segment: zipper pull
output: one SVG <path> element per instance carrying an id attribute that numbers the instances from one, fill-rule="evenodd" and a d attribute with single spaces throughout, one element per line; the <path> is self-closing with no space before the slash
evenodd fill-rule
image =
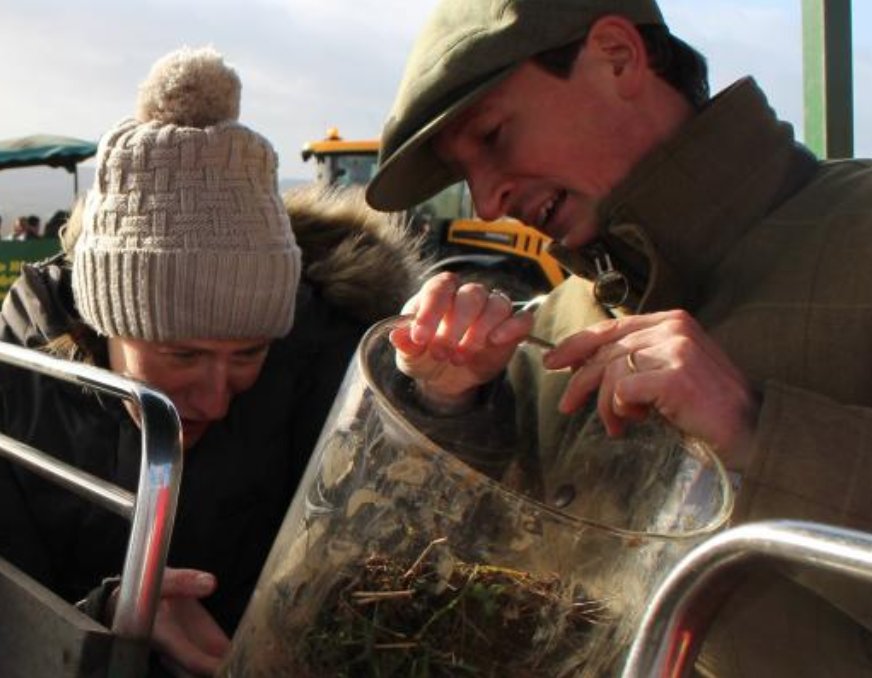
<path id="1" fill-rule="evenodd" d="M 596 275 L 594 279 L 593 293 L 598 302 L 607 308 L 615 308 L 624 304 L 629 297 L 630 289 L 630 283 L 626 276 L 614 267 L 608 253 L 603 249 L 597 248 L 593 258 L 596 270 Z"/>

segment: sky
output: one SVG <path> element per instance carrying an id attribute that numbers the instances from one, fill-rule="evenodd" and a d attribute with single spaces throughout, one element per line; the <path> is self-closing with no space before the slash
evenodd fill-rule
<path id="1" fill-rule="evenodd" d="M 345 138 L 377 138 L 413 39 L 436 0 L 31 0 L 0 0 L 0 140 L 35 133 L 51 133 L 96 140 L 104 130 L 133 113 L 137 88 L 156 59 L 179 46 L 213 45 L 236 68 L 243 82 L 241 121 L 270 139 L 280 156 L 280 177 L 307 179 L 314 170 L 301 161 L 300 150 L 304 142 L 321 138 L 329 127 L 337 127 Z M 661 0 L 660 5 L 673 31 L 708 56 L 713 92 L 746 74 L 756 76 L 779 115 L 793 124 L 802 139 L 801 0 Z M 872 157 L 872 89 L 857 86 L 872 79 L 872 1 L 854 0 L 855 154 Z"/>

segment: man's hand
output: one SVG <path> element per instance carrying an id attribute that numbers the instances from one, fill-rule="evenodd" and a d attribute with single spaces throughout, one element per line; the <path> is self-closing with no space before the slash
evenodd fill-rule
<path id="1" fill-rule="evenodd" d="M 414 379 L 425 402 L 449 410 L 470 402 L 480 386 L 494 379 L 505 367 L 519 342 L 528 334 L 532 325 L 532 317 L 526 313 L 515 315 L 509 298 L 478 283 L 462 284 L 454 273 L 441 273 L 427 281 L 420 290 L 404 307 L 403 314 L 410 316 L 410 322 L 392 331 L 390 339 L 397 351 L 397 366 L 403 373 Z"/>
<path id="2" fill-rule="evenodd" d="M 748 446 L 757 412 L 757 407 L 746 378 L 690 315 L 683 311 L 669 311 L 600 322 L 566 339 L 544 357 L 544 365 L 550 369 L 571 368 L 574 372 L 559 405 L 561 412 L 570 413 L 581 407 L 594 390 L 599 389 L 598 412 L 609 434 L 620 435 L 624 421 L 643 419 L 651 408 L 679 429 L 713 445 L 728 467 L 742 471 L 747 462 Z"/>

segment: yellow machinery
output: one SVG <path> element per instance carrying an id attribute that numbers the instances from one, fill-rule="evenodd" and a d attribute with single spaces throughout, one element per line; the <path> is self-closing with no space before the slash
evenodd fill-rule
<path id="1" fill-rule="evenodd" d="M 488 222 L 477 219 L 456 219 L 449 225 L 448 242 L 452 244 L 487 249 L 526 259 L 538 265 L 545 278 L 553 288 L 565 279 L 566 275 L 557 262 L 545 249 L 551 240 L 538 230 L 519 221 L 508 219 Z"/>
<path id="2" fill-rule="evenodd" d="M 379 141 L 374 139 L 349 141 L 342 139 L 336 128 L 330 128 L 323 140 L 307 143 L 301 151 L 304 162 L 314 158 L 316 170 L 316 181 L 332 185 L 342 186 L 356 184 L 366 185 L 376 170 L 379 147 Z"/>
<path id="3" fill-rule="evenodd" d="M 532 227 L 512 219 L 486 221 L 476 218 L 468 188 L 463 181 L 448 187 L 435 196 L 409 210 L 409 224 L 413 231 L 426 233 L 425 253 L 437 260 L 432 270 L 455 270 L 491 279 L 496 278 L 499 285 L 520 296 L 548 291 L 564 280 L 566 275 L 546 249 L 550 239 Z M 344 140 L 336 128 L 330 128 L 324 139 L 305 144 L 301 154 L 305 161 L 314 160 L 317 181 L 336 186 L 366 185 L 377 169 L 379 140 Z"/>

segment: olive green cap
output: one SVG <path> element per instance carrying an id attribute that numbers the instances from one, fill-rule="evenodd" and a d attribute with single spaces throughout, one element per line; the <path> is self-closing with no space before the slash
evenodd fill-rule
<path id="1" fill-rule="evenodd" d="M 373 208 L 389 211 L 405 209 L 422 201 L 462 178 L 437 158 L 430 145 L 433 135 L 455 116 L 526 60 L 536 54 L 568 44 L 585 36 L 590 25 L 599 17 L 612 14 L 624 16 L 637 25 L 665 23 L 655 0 L 441 0 L 417 39 L 410 56 L 390 114 L 382 132 L 379 169 L 367 188 L 367 200 Z"/>

